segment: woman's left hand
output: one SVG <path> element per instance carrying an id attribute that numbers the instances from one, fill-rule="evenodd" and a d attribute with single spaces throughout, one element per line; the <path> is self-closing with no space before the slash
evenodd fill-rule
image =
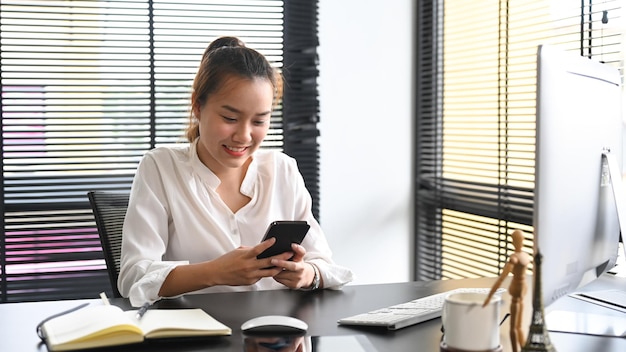
<path id="1" fill-rule="evenodd" d="M 294 243 L 292 245 L 293 257 L 289 260 L 272 259 L 270 264 L 283 269 L 280 273 L 274 276 L 274 279 L 278 282 L 292 289 L 298 289 L 311 286 L 315 273 L 313 267 L 309 264 L 303 261 L 304 256 L 306 253 L 306 249 L 300 245 Z"/>

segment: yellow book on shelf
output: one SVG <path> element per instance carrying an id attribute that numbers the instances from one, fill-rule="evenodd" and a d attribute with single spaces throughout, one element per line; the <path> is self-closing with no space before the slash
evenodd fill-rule
<path id="1" fill-rule="evenodd" d="M 119 307 L 112 305 L 103 305 L 101 306 L 90 306 L 55 318 L 45 322 L 41 329 L 47 345 L 50 351 L 62 351 L 138 343 L 151 338 L 174 338 L 227 335 L 231 335 L 231 329 L 200 309 L 149 309 L 140 320 L 136 316 L 137 310 L 124 311 Z"/>

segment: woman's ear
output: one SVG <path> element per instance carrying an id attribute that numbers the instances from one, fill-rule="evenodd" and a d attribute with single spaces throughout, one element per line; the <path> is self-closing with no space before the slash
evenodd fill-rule
<path id="1" fill-rule="evenodd" d="M 192 109 L 192 113 L 194 120 L 199 121 L 200 119 L 200 114 L 201 108 L 198 106 L 193 106 Z"/>

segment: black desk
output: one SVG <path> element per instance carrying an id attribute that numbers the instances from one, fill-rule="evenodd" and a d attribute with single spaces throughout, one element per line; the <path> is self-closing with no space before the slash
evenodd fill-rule
<path id="1" fill-rule="evenodd" d="M 189 341 L 165 342 L 157 344 L 127 346 L 108 350 L 124 351 L 242 351 L 243 336 L 239 327 L 245 320 L 259 315 L 280 314 L 296 316 L 309 324 L 308 335 L 317 336 L 364 334 L 380 352 L 391 351 L 395 352 L 414 351 L 437 352 L 441 336 L 439 318 L 393 332 L 374 328 L 362 328 L 338 326 L 336 322 L 339 318 L 406 301 L 420 297 L 460 287 L 490 287 L 495 278 L 476 279 L 347 286 L 341 291 L 326 290 L 311 292 L 285 290 L 197 295 L 188 295 L 178 299 L 161 301 L 156 306 L 164 308 L 200 307 L 233 329 L 232 336 L 199 341 Z M 0 351 L 9 352 L 47 351 L 47 347 L 40 345 L 34 327 L 42 319 L 50 315 L 75 306 L 84 301 L 58 301 L 54 302 L 10 303 L 0 305 Z M 626 339 L 550 332 L 550 338 L 559 352 L 593 351 L 626 351 Z M 576 310 L 580 307 L 602 314 L 625 314 L 571 298 L 565 297 L 549 308 Z M 626 288 L 626 278 L 605 277 L 593 283 L 595 289 L 618 287 Z M 509 351 L 508 322 L 502 326 L 501 337 L 505 352 Z M 528 294 L 525 310 L 525 327 L 530 320 L 531 300 Z M 131 309 L 126 299 L 111 299 L 111 303 L 126 309 Z M 508 312 L 509 298 L 505 293 L 502 313 Z M 92 300 L 100 305 L 99 298 Z"/>

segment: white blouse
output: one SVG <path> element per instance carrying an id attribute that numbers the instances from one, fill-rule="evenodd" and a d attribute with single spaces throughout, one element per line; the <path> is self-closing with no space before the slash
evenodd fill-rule
<path id="1" fill-rule="evenodd" d="M 171 147 L 160 147 L 146 153 L 139 165 L 133 183 L 123 230 L 122 251 L 118 287 L 122 296 L 129 297 L 132 305 L 137 306 L 160 299 L 158 292 L 169 272 L 178 265 L 203 262 L 214 259 L 241 246 L 254 246 L 260 242 L 270 222 L 277 220 L 306 220 L 311 226 L 302 244 L 307 250 L 304 260 L 317 264 L 326 288 L 338 288 L 353 280 L 351 270 L 333 263 L 332 254 L 322 229 L 311 213 L 311 199 L 294 159 L 278 151 L 260 149 L 256 152 L 241 186 L 241 193 L 251 198 L 250 202 L 234 213 L 221 199 L 216 190 L 221 181 L 198 159 L 195 142 Z M 251 286 L 213 286 L 193 293 L 259 290 L 287 288 L 272 278 L 263 278 Z"/>

